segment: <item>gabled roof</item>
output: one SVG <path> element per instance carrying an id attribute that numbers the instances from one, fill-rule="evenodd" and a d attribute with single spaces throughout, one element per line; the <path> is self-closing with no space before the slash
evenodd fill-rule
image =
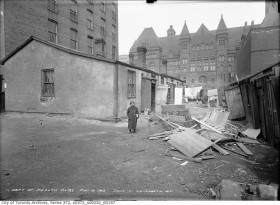
<path id="1" fill-rule="evenodd" d="M 222 14 L 221 17 L 217 30 L 217 34 L 219 32 L 227 32 L 227 27 L 224 21 L 223 16 Z"/>
<path id="2" fill-rule="evenodd" d="M 211 42 L 215 41 L 215 37 L 216 38 L 214 34 L 210 31 L 209 31 L 207 27 L 202 23 L 197 32 L 193 35 L 191 43 L 194 44 L 200 43 L 203 42 Z"/>
<path id="3" fill-rule="evenodd" d="M 95 56 L 75 50 L 56 44 L 44 40 L 36 37 L 34 36 L 30 36 L 25 42 L 20 45 L 14 50 L 4 58 L 0 61 L 0 65 L 4 65 L 5 62 L 26 46 L 33 41 L 37 41 L 44 44 L 58 49 L 69 53 L 72 54 L 85 57 L 99 60 L 107 62 L 114 63 L 114 61 L 110 59 L 103 57 Z"/>
<path id="4" fill-rule="evenodd" d="M 160 42 L 159 44 L 158 38 L 152 27 L 148 28 L 145 28 L 138 38 L 134 43 L 130 50 L 130 51 L 134 51 L 138 49 L 136 48 L 139 47 L 143 46 L 143 43 L 145 43 L 147 48 L 148 48 L 160 47 Z"/>
<path id="5" fill-rule="evenodd" d="M 186 24 L 186 20 L 183 27 L 183 28 L 180 35 L 182 37 L 191 37 L 187 26 Z"/>

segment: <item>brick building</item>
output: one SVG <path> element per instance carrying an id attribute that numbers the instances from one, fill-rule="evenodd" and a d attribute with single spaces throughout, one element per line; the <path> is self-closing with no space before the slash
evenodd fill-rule
<path id="1" fill-rule="evenodd" d="M 86 53 L 93 55 L 98 55 L 114 60 L 118 58 L 118 5 L 116 1 L 108 1 L 102 0 L 98 1 L 88 0 L 66 0 L 62 1 L 58 0 L 26 0 L 22 1 L 16 0 L 1 0 L 1 45 L 0 58 L 2 59 L 31 36 L 35 36 L 59 45 Z"/>
<path id="2" fill-rule="evenodd" d="M 205 89 L 221 88 L 232 80 L 234 76 L 234 61 L 236 57 L 236 54 L 240 47 L 241 38 L 247 35 L 251 27 L 252 28 L 259 27 L 259 25 L 254 25 L 254 21 L 248 26 L 246 21 L 244 26 L 228 28 L 227 27 L 222 15 L 217 28 L 218 29 L 210 31 L 203 23 L 199 28 L 197 32 L 193 33 L 189 32 L 186 22 L 184 24 L 180 35 L 177 35 L 172 25 L 170 27 L 167 31 L 167 36 L 163 37 L 158 37 L 152 27 L 148 28 L 145 28 L 133 45 L 130 50 L 130 61 L 138 64 L 137 47 L 144 46 L 147 48 L 147 52 L 146 67 L 157 72 L 166 73 L 175 77 L 185 80 L 188 87 L 201 86 Z"/>
<path id="3" fill-rule="evenodd" d="M 239 79 L 262 70 L 270 66 L 279 62 L 280 60 L 280 16 L 278 12 L 278 1 L 266 1 L 265 17 L 259 27 L 260 28 L 256 28 L 250 29 L 249 33 L 243 39 L 241 43 L 241 47 L 237 55 L 235 66 L 236 74 L 239 78 Z"/>

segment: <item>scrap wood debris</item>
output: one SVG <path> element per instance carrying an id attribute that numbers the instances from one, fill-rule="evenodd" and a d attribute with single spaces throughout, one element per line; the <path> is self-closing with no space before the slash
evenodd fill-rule
<path id="1" fill-rule="evenodd" d="M 259 143 L 256 139 L 248 138 L 244 133 L 239 130 L 240 126 L 231 124 L 228 120 L 229 112 L 222 112 L 216 111 L 211 113 L 207 113 L 203 120 L 199 120 L 190 116 L 191 119 L 198 123 L 189 127 L 185 127 L 170 121 L 170 116 L 166 118 L 155 114 L 150 118 L 150 121 L 156 121 L 157 125 L 161 125 L 161 128 L 160 132 L 155 132 L 147 137 L 151 140 L 161 139 L 172 145 L 172 149 L 179 151 L 181 153 L 179 157 L 170 153 L 170 147 L 165 156 L 170 156 L 181 159 L 183 155 L 184 158 L 194 162 L 200 162 L 203 160 L 215 159 L 215 155 L 212 148 L 222 155 L 228 155 L 232 153 L 248 158 L 254 154 L 244 145 L 247 144 L 255 144 Z M 239 152 L 227 147 L 235 143 L 240 150 Z M 164 130 L 164 126 L 168 128 Z"/>

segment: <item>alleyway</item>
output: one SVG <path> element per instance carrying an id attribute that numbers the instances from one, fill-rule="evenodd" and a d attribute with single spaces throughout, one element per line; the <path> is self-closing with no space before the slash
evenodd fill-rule
<path id="1" fill-rule="evenodd" d="M 255 184 L 260 183 L 266 184 L 277 183 L 278 178 L 278 153 L 267 146 L 259 145 L 250 148 L 255 154 L 255 161 L 247 160 L 235 155 L 221 156 L 217 153 L 215 159 L 204 161 L 200 164 L 189 161 L 186 166 L 181 166 L 181 162 L 164 155 L 164 151 L 171 145 L 161 140 L 151 140 L 147 139 L 149 132 L 148 120 L 143 115 L 138 122 L 138 131 L 135 135 L 127 133 L 127 122 L 124 120 L 118 123 L 73 118 L 69 116 L 34 114 L 4 113 L 1 117 L 1 199 L 20 200 L 61 200 L 65 199 L 74 200 L 110 199 L 121 200 L 143 199 L 150 200 L 196 200 L 200 199 L 207 200 L 211 199 L 208 189 L 213 188 L 223 179 L 231 179 L 239 182 Z M 193 115 L 205 115 L 205 109 L 201 108 L 191 109 Z M 222 168 L 216 169 L 213 168 L 223 164 Z"/>

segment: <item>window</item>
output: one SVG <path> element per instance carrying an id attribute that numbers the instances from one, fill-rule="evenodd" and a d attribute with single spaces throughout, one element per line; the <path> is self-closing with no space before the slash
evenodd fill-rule
<path id="1" fill-rule="evenodd" d="M 87 9 L 87 16 L 88 14 L 87 19 L 87 28 L 91 30 L 93 30 L 93 12 L 89 9 Z"/>
<path id="2" fill-rule="evenodd" d="M 70 48 L 73 49 L 77 49 L 77 30 L 76 30 L 72 28 L 70 30 L 71 36 L 71 40 L 70 38 L 71 42 Z"/>
<path id="3" fill-rule="evenodd" d="M 73 4 L 71 5 L 70 12 L 70 20 L 77 23 L 78 22 L 77 13 L 77 2 L 73 0 L 71 0 Z"/>
<path id="4" fill-rule="evenodd" d="M 183 52 L 187 51 L 187 44 L 183 44 L 182 46 L 182 50 Z"/>
<path id="5" fill-rule="evenodd" d="M 56 13 L 57 13 L 57 2 L 54 0 L 48 0 L 48 10 L 52 11 Z"/>
<path id="6" fill-rule="evenodd" d="M 197 45 L 197 50 L 199 50 L 199 45 Z"/>
<path id="7" fill-rule="evenodd" d="M 172 50 L 170 48 L 169 52 L 169 56 L 172 56 Z"/>
<path id="8" fill-rule="evenodd" d="M 230 64 L 228 67 L 228 72 L 231 72 L 232 70 L 232 66 Z"/>
<path id="9" fill-rule="evenodd" d="M 161 76 L 161 84 L 164 84 L 164 77 Z"/>
<path id="10" fill-rule="evenodd" d="M 49 41 L 55 43 L 57 43 L 57 22 L 54 21 L 50 19 L 48 21 L 48 29 Z"/>
<path id="11" fill-rule="evenodd" d="M 92 55 L 93 53 L 93 37 L 92 36 L 88 36 L 87 39 L 87 41 L 88 53 Z"/>
<path id="12" fill-rule="evenodd" d="M 116 60 L 116 46 L 112 46 L 112 59 L 115 60 Z"/>
<path id="13" fill-rule="evenodd" d="M 201 50 L 204 50 L 204 44 L 202 42 L 201 46 Z"/>
<path id="14" fill-rule="evenodd" d="M 54 69 L 43 69 L 42 72 L 42 76 L 41 80 L 42 84 L 42 97 L 53 97 L 55 96 L 54 83 Z"/>
<path id="15" fill-rule="evenodd" d="M 195 80 L 193 79 L 191 79 L 191 83 L 194 84 L 195 82 Z"/>
<path id="16" fill-rule="evenodd" d="M 225 45 L 225 40 L 219 40 L 219 46 L 220 46 L 224 47 Z"/>
<path id="17" fill-rule="evenodd" d="M 214 83 L 215 83 L 215 78 L 211 78 L 211 82 Z"/>
<path id="18" fill-rule="evenodd" d="M 105 37 L 106 35 L 106 20 L 103 18 L 101 18 L 102 22 L 101 23 L 101 36 Z"/>
<path id="19" fill-rule="evenodd" d="M 208 71 L 208 63 L 206 61 L 204 64 L 204 71 Z"/>
<path id="20" fill-rule="evenodd" d="M 112 29 L 113 27 L 112 34 L 112 41 L 115 42 L 116 42 L 116 27 L 113 23 L 112 25 Z"/>
<path id="21" fill-rule="evenodd" d="M 210 65 L 210 69 L 211 71 L 215 71 L 215 67 L 216 63 L 215 62 L 211 62 Z"/>
<path id="22" fill-rule="evenodd" d="M 224 61 L 225 60 L 225 56 L 224 55 L 220 55 L 219 57 L 219 61 Z"/>
<path id="23" fill-rule="evenodd" d="M 106 12 L 106 9 L 105 0 L 100 2 L 101 6 L 101 10 L 102 12 Z"/>
<path id="24" fill-rule="evenodd" d="M 116 12 L 117 8 L 116 10 L 116 4 L 114 3 L 112 3 L 112 17 L 115 21 L 116 19 Z"/>
<path id="25" fill-rule="evenodd" d="M 137 72 L 133 71 L 128 70 L 128 98 L 135 97 L 136 97 L 136 73 Z"/>

